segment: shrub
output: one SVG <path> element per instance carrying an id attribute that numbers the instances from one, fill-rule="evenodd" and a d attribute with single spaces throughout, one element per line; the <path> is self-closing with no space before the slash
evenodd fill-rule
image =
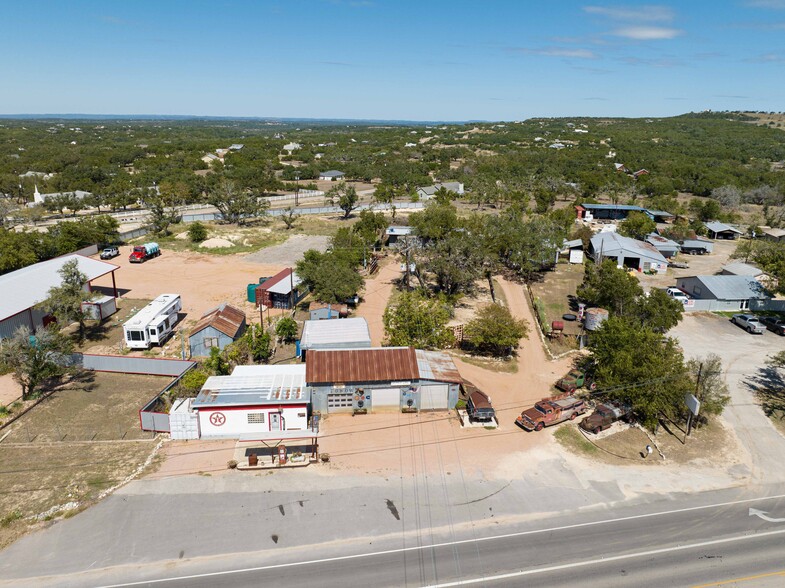
<path id="1" fill-rule="evenodd" d="M 188 235 L 191 242 L 195 243 L 199 243 L 207 239 L 208 234 L 207 229 L 201 222 L 197 221 L 190 224 L 188 230 Z"/>

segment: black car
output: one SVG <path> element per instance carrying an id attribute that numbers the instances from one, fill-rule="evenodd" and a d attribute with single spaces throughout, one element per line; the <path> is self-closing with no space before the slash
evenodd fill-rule
<path id="1" fill-rule="evenodd" d="M 767 329 L 781 336 L 785 335 L 785 320 L 775 316 L 766 316 L 760 318 L 760 322 L 765 325 Z"/>

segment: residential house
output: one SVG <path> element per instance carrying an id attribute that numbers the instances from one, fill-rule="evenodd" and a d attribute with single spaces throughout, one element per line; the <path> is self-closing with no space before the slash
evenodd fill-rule
<path id="1" fill-rule="evenodd" d="M 190 356 L 206 356 L 210 354 L 212 347 L 222 350 L 241 336 L 246 328 L 246 316 L 243 311 L 231 305 L 225 303 L 204 314 L 191 331 L 189 337 Z"/>
<path id="2" fill-rule="evenodd" d="M 329 170 L 324 172 L 321 172 L 319 176 L 319 180 L 332 181 L 339 181 L 345 178 L 346 173 L 336 170 Z"/>
<path id="3" fill-rule="evenodd" d="M 417 195 L 420 200 L 428 200 L 432 199 L 437 191 L 442 188 L 460 195 L 464 195 L 464 184 L 460 182 L 445 182 L 441 183 L 437 183 L 431 186 L 423 187 L 419 187 L 415 190 Z"/>
<path id="4" fill-rule="evenodd" d="M 590 252 L 597 258 L 615 260 L 618 267 L 625 267 L 639 271 L 655 271 L 663 274 L 667 269 L 668 263 L 665 257 L 653 246 L 649 243 L 622 236 L 614 231 L 596 233 L 592 238 L 590 244 Z"/>

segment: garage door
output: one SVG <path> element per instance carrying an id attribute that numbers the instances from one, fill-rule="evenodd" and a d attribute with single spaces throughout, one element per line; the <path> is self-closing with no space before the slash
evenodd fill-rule
<path id="1" fill-rule="evenodd" d="M 388 389 L 373 389 L 372 394 L 372 405 L 373 409 L 395 408 L 396 409 L 400 408 L 400 390 L 397 388 L 392 388 Z"/>
<path id="2" fill-rule="evenodd" d="M 421 398 L 420 407 L 421 410 L 428 410 L 447 409 L 448 405 L 448 385 L 431 385 L 431 386 L 422 386 L 420 393 Z"/>
<path id="3" fill-rule="evenodd" d="M 327 409 L 328 413 L 333 412 L 351 412 L 353 405 L 353 394 L 350 392 L 333 392 L 327 394 Z"/>

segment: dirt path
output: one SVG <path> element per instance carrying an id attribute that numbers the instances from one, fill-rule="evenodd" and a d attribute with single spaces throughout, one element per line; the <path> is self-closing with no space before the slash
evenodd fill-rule
<path id="1" fill-rule="evenodd" d="M 365 282 L 365 292 L 363 296 L 363 302 L 359 305 L 356 316 L 365 318 L 368 323 L 373 346 L 381 346 L 384 336 L 383 316 L 394 287 L 393 282 L 401 276 L 400 265 L 393 259 L 383 260 L 382 265 L 376 275 Z"/>
<path id="2" fill-rule="evenodd" d="M 522 286 L 501 278 L 497 278 L 511 312 L 516 318 L 523 319 L 529 326 L 529 338 L 522 340 L 518 348 L 518 373 L 501 373 L 475 366 L 455 357 L 455 362 L 462 376 L 490 395 L 497 410 L 510 407 L 518 411 L 551 394 L 553 382 L 570 368 L 574 359 L 570 356 L 554 361 L 548 360 L 538 335 L 536 322 Z"/>
<path id="3" fill-rule="evenodd" d="M 0 377 L 0 406 L 5 406 L 10 404 L 21 397 L 22 393 L 21 387 L 19 385 L 13 378 L 12 374 L 6 374 L 1 376 Z"/>

